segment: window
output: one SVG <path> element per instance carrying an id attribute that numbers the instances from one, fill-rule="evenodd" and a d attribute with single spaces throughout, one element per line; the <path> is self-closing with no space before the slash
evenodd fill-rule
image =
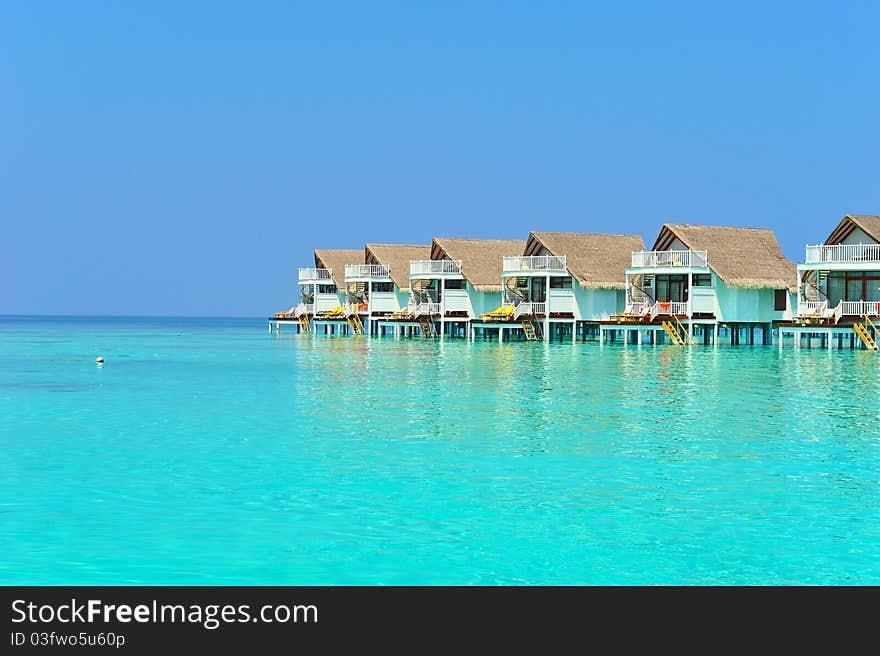
<path id="1" fill-rule="evenodd" d="M 533 302 L 546 302 L 546 296 L 547 292 L 546 287 L 546 279 L 542 277 L 534 277 L 529 279 L 531 284 L 531 294 L 526 296 L 523 300 Z"/>
<path id="2" fill-rule="evenodd" d="M 372 285 L 372 292 L 393 292 L 393 283 L 389 282 L 373 282 Z"/>
<path id="3" fill-rule="evenodd" d="M 880 272 L 874 271 L 863 272 L 859 271 L 833 271 L 828 274 L 827 285 L 827 298 L 830 306 L 835 306 L 842 300 L 850 301 L 865 300 L 876 300 L 880 295 Z"/>
<path id="4" fill-rule="evenodd" d="M 712 287 L 712 274 L 693 274 L 693 287 Z"/>
<path id="5" fill-rule="evenodd" d="M 323 284 L 318 286 L 318 293 L 323 294 L 335 294 L 338 290 L 336 285 L 327 285 Z"/>
<path id="6" fill-rule="evenodd" d="M 550 289 L 572 289 L 572 281 L 571 277 L 550 277 Z"/>
<path id="7" fill-rule="evenodd" d="M 466 289 L 466 281 L 462 279 L 451 279 L 445 281 L 445 289 L 450 290 L 459 290 Z"/>
<path id="8" fill-rule="evenodd" d="M 687 275 L 663 275 L 655 276 L 655 297 L 657 301 L 668 302 L 685 302 L 688 300 Z"/>
<path id="9" fill-rule="evenodd" d="M 784 289 L 778 289 L 774 291 L 774 311 L 785 311 L 787 307 L 788 290 Z"/>

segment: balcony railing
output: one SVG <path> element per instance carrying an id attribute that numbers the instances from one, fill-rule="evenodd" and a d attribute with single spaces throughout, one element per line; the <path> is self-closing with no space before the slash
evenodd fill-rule
<path id="1" fill-rule="evenodd" d="M 410 275 L 437 274 L 461 274 L 462 260 L 414 260 L 410 262 Z"/>
<path id="2" fill-rule="evenodd" d="M 833 245 L 807 245 L 805 263 L 816 263 L 827 262 L 831 263 L 866 262 L 880 262 L 880 244 L 835 244 Z"/>
<path id="3" fill-rule="evenodd" d="M 799 316 L 803 318 L 825 318 L 828 314 L 828 301 L 807 301 L 803 300 L 799 301 L 798 310 Z"/>
<path id="4" fill-rule="evenodd" d="M 546 315 L 546 308 L 547 306 L 545 302 L 521 302 L 515 307 L 513 318 L 516 320 L 523 316 L 529 316 Z"/>
<path id="5" fill-rule="evenodd" d="M 836 318 L 843 316 L 855 316 L 859 317 L 868 316 L 880 316 L 880 301 L 869 301 L 859 300 L 857 301 L 841 301 L 835 313 Z"/>
<path id="6" fill-rule="evenodd" d="M 631 263 L 632 268 L 689 267 L 706 267 L 708 255 L 706 251 L 680 250 L 669 250 L 665 251 L 649 251 L 633 252 Z"/>
<path id="7" fill-rule="evenodd" d="M 646 315 L 651 313 L 653 305 L 650 301 L 644 300 L 633 300 L 626 306 L 626 313 L 634 315 Z"/>
<path id="8" fill-rule="evenodd" d="M 432 302 L 419 302 L 411 305 L 411 313 L 417 318 L 423 316 L 432 316 L 440 314 L 440 303 Z"/>
<path id="9" fill-rule="evenodd" d="M 391 266 L 372 264 L 349 264 L 345 266 L 345 275 L 346 279 L 353 278 L 379 278 L 390 277 Z"/>
<path id="10" fill-rule="evenodd" d="M 300 283 L 309 282 L 332 281 L 332 269 L 317 268 L 311 267 L 313 268 L 298 268 L 298 279 Z"/>
<path id="11" fill-rule="evenodd" d="M 503 271 L 507 272 L 512 271 L 532 271 L 555 270 L 565 270 L 567 265 L 566 256 L 554 256 L 515 256 L 503 258 Z"/>
<path id="12" fill-rule="evenodd" d="M 355 314 L 360 314 L 369 313 L 369 303 L 361 301 L 359 302 L 349 302 L 344 305 L 344 312 L 346 317 L 351 316 Z"/>
<path id="13" fill-rule="evenodd" d="M 652 307 L 650 315 L 652 319 L 659 315 L 680 316 L 690 316 L 689 304 L 686 302 L 657 301 Z"/>
<path id="14" fill-rule="evenodd" d="M 297 318 L 309 315 L 314 314 L 314 304 L 301 303 L 295 308 L 294 312 L 294 316 Z"/>
<path id="15" fill-rule="evenodd" d="M 802 319 L 833 319 L 834 323 L 838 323 L 842 317 L 875 317 L 880 316 L 880 301 L 867 301 L 863 300 L 847 301 L 841 301 L 833 308 L 829 307 L 828 301 L 808 301 L 800 300 L 798 306 L 798 316 Z"/>

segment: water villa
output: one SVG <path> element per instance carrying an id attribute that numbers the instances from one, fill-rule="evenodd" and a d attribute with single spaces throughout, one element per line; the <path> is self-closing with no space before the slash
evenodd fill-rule
<path id="1" fill-rule="evenodd" d="M 793 321 L 779 326 L 780 336 L 791 336 L 794 347 L 799 347 L 806 341 L 809 346 L 815 337 L 824 348 L 843 347 L 877 350 L 877 325 L 880 321 L 880 216 L 862 215 L 846 215 L 822 244 L 806 246 L 804 262 L 797 265 L 797 312 Z"/>
<path id="2" fill-rule="evenodd" d="M 366 244 L 362 263 L 350 263 L 345 266 L 345 313 L 350 333 L 378 335 L 383 334 L 387 320 L 409 304 L 409 261 L 415 259 L 427 259 L 430 254 L 430 247 L 415 245 Z"/>
<path id="3" fill-rule="evenodd" d="M 345 263 L 362 255 L 360 250 L 332 249 L 315 249 L 314 254 L 314 267 L 299 267 L 297 281 L 300 288 L 300 303 L 288 311 L 276 313 L 270 320 L 270 328 L 279 329 L 281 325 L 294 325 L 299 333 L 311 333 L 317 322 L 324 326 L 325 332 L 333 329 L 334 324 L 342 320 L 344 301 L 343 287 Z M 336 316 L 339 321 L 333 321 Z"/>
<path id="4" fill-rule="evenodd" d="M 531 232 L 521 255 L 506 255 L 502 261 L 502 306 L 495 311 L 483 315 L 473 325 L 474 329 L 483 332 L 498 330 L 498 340 L 504 340 L 505 333 L 532 341 L 554 338 L 576 340 L 579 334 L 583 339 L 595 333 L 600 321 L 616 313 L 622 305 L 625 286 L 619 273 L 626 264 L 630 249 L 644 247 L 642 238 L 636 235 L 551 232 Z"/>
<path id="5" fill-rule="evenodd" d="M 626 342 L 668 342 L 680 345 L 718 343 L 720 338 L 728 336 L 731 344 L 771 343 L 774 324 L 792 317 L 796 301 L 795 265 L 784 256 L 773 232 L 767 229 L 671 224 L 664 224 L 650 251 L 634 251 L 625 272 L 626 288 L 626 305 L 623 311 L 602 324 L 600 339 L 622 338 Z"/>
<path id="6" fill-rule="evenodd" d="M 446 336 L 473 337 L 472 329 L 476 318 L 500 306 L 502 302 L 501 265 L 504 253 L 523 249 L 525 241 L 452 238 L 435 238 L 430 249 L 430 260 L 411 260 L 409 267 L 410 302 L 407 307 L 392 317 L 398 326 L 412 326 L 416 322 L 422 335 L 428 337 Z"/>

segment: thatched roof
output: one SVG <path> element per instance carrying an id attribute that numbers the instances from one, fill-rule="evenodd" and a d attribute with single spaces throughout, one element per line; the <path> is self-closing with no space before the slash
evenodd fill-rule
<path id="1" fill-rule="evenodd" d="M 676 237 L 688 249 L 708 252 L 708 265 L 728 286 L 746 288 L 797 289 L 796 265 L 785 257 L 772 230 L 766 229 L 680 224 L 664 224 L 652 250 L 666 250 Z"/>
<path id="2" fill-rule="evenodd" d="M 838 225 L 824 242 L 826 244 L 839 244 L 851 234 L 854 229 L 858 227 L 878 243 L 880 243 L 880 216 L 870 215 L 847 215 Z"/>
<path id="3" fill-rule="evenodd" d="M 531 232 L 523 255 L 538 255 L 545 249 L 551 254 L 557 256 L 566 256 L 568 272 L 583 286 L 592 288 L 625 289 L 625 270 L 631 263 L 631 252 L 644 250 L 644 242 L 641 236 L 635 235 L 560 232 Z"/>
<path id="4" fill-rule="evenodd" d="M 454 238 L 434 238 L 431 250 L 431 259 L 438 260 L 446 259 L 462 261 L 462 274 L 477 290 L 500 292 L 502 288 L 501 284 L 502 264 L 503 257 L 522 252 L 526 242 L 521 240 L 501 240 Z"/>
<path id="5" fill-rule="evenodd" d="M 400 290 L 409 290 L 410 260 L 430 260 L 431 246 L 411 245 L 367 244 L 365 248 L 365 256 L 364 263 L 369 264 L 379 264 L 391 267 L 390 276 Z"/>
<path id="6" fill-rule="evenodd" d="M 344 289 L 345 265 L 354 263 L 363 262 L 364 252 L 359 249 L 316 249 L 314 252 L 314 259 L 316 268 L 324 268 L 332 270 L 331 277 L 339 289 Z"/>

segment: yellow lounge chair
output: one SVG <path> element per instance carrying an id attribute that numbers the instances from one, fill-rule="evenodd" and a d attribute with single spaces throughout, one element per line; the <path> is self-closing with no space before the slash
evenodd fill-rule
<path id="1" fill-rule="evenodd" d="M 332 310 L 319 313 L 317 318 L 326 319 L 340 318 L 344 318 L 345 314 L 345 308 L 338 306 Z"/>
<path id="2" fill-rule="evenodd" d="M 506 320 L 512 317 L 515 308 L 512 306 L 502 306 L 490 312 L 481 315 L 480 319 L 484 321 L 501 321 Z"/>

